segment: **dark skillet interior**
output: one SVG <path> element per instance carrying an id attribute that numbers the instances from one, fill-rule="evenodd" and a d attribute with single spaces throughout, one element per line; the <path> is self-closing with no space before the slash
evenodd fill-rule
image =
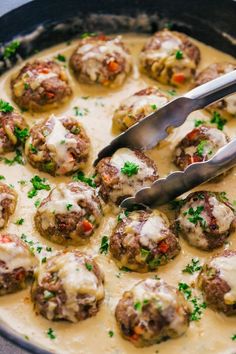
<path id="1" fill-rule="evenodd" d="M 38 0 L 32 1 L 15 9 L 14 1 L 10 0 L 11 4 L 6 6 L 11 7 L 13 11 L 5 13 L 4 4 L 0 2 L 0 11 L 5 14 L 0 19 L 0 40 L 1 44 L 0 55 L 0 73 L 6 71 L 9 66 L 2 60 L 3 46 L 18 36 L 22 36 L 19 53 L 24 59 L 37 51 L 58 43 L 69 40 L 85 32 L 96 32 L 115 33 L 130 32 L 151 33 L 168 25 L 174 30 L 179 30 L 203 42 L 232 55 L 236 56 L 235 32 L 236 1 L 230 0 L 127 0 L 92 0 L 88 1 L 68 0 Z M 33 353 L 46 354 L 50 352 L 41 349 L 23 339 L 0 322 L 0 334 L 17 345 Z M 24 38 L 24 36 L 38 29 L 33 36 Z M 11 65 L 15 62 L 17 58 L 13 58 Z"/>

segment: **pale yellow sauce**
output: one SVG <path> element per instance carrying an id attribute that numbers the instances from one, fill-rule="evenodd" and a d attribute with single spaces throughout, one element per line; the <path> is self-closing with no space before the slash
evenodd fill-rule
<path id="1" fill-rule="evenodd" d="M 35 314 L 30 298 L 30 289 L 14 294 L 0 297 L 0 318 L 23 336 L 27 336 L 29 340 L 56 353 L 73 354 L 148 354 L 161 353 L 165 354 L 236 353 L 236 342 L 231 341 L 231 337 L 236 331 L 236 317 L 228 318 L 209 309 L 204 312 L 202 319 L 198 322 L 191 322 L 189 329 L 182 337 L 143 349 L 137 349 L 121 337 L 116 324 L 114 314 L 115 307 L 124 290 L 128 289 L 137 282 L 155 274 L 126 273 L 119 270 L 109 254 L 105 256 L 98 253 L 102 235 L 111 235 L 111 230 L 115 222 L 117 210 L 113 207 L 107 215 L 88 245 L 78 248 L 95 256 L 105 274 L 105 299 L 98 314 L 94 317 L 75 324 L 67 322 L 51 322 Z M 69 114 L 74 114 L 73 107 L 89 108 L 88 114 L 78 118 L 83 124 L 91 139 L 92 147 L 91 156 L 86 173 L 92 172 L 92 162 L 100 149 L 108 143 L 114 136 L 111 132 L 112 120 L 112 114 L 122 100 L 137 91 L 144 88 L 148 85 L 157 85 L 157 83 L 138 73 L 137 65 L 137 55 L 147 37 L 138 35 L 125 35 L 124 39 L 130 49 L 134 59 L 134 72 L 120 89 L 114 90 L 78 84 L 70 73 L 68 73 L 74 94 L 68 105 L 53 111 L 56 115 Z M 34 169 L 28 164 L 24 166 L 16 165 L 9 167 L 1 162 L 0 169 L 0 174 L 6 176 L 6 183 L 14 185 L 19 197 L 15 214 L 12 216 L 8 226 L 4 231 L 15 233 L 19 235 L 25 233 L 29 239 L 38 240 L 41 244 L 51 246 L 55 250 L 64 248 L 49 242 L 41 237 L 35 229 L 33 219 L 36 209 L 33 202 L 48 195 L 46 191 L 40 191 L 37 197 L 31 199 L 27 198 L 27 193 L 31 186 L 29 179 L 36 174 L 47 178 L 52 186 L 59 182 L 69 181 L 70 178 L 52 177 Z M 182 252 L 171 262 L 157 271 L 158 275 L 172 285 L 177 286 L 180 281 L 191 284 L 196 277 L 182 273 L 182 269 L 190 262 L 193 257 L 199 257 L 202 263 L 212 255 L 217 252 L 207 253 L 196 250 L 181 239 Z M 177 168 L 171 163 L 173 147 L 184 135 L 194 127 L 194 119 L 200 119 L 208 113 L 196 112 L 191 115 L 183 126 L 175 130 L 169 138 L 158 148 L 154 149 L 148 153 L 157 163 L 160 176 L 164 176 Z M 216 184 L 210 182 L 203 187 L 208 190 L 219 191 L 227 191 L 230 200 L 236 200 L 236 169 L 233 169 L 223 180 Z M 208 46 L 199 43 L 202 59 L 200 69 L 211 63 L 222 61 L 233 61 L 233 58 Z M 76 44 L 76 40 L 70 45 L 63 44 L 37 54 L 35 58 L 43 58 L 54 57 L 59 53 L 65 55 L 68 59 Z M 14 72 L 19 70 L 20 66 L 2 76 L 0 83 L 1 98 L 12 102 L 9 87 L 9 79 Z M 224 131 L 231 137 L 236 136 L 236 119 L 230 119 L 225 127 Z M 31 126 L 39 118 L 47 116 L 53 112 L 41 114 L 23 114 Z M 225 248 L 236 248 L 236 234 L 232 234 Z M 50 326 L 55 331 L 56 339 L 52 340 L 47 337 L 46 332 Z M 14 221 L 23 217 L 25 221 L 22 226 L 15 225 Z M 20 180 L 28 180 L 27 184 L 23 186 L 16 182 Z M 160 209 L 167 211 L 170 218 L 174 217 L 165 206 Z M 108 334 L 109 329 L 115 332 L 111 339 Z M 90 96 L 86 101 L 81 96 Z"/>

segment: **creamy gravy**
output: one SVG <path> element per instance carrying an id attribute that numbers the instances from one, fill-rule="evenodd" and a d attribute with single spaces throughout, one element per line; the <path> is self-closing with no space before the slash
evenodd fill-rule
<path id="1" fill-rule="evenodd" d="M 198 322 L 191 322 L 190 326 L 184 336 L 157 345 L 142 349 L 137 349 L 130 343 L 121 338 L 115 321 L 114 312 L 115 307 L 124 290 L 128 289 L 140 280 L 152 276 L 156 273 L 142 274 L 121 272 L 109 255 L 99 255 L 99 248 L 102 236 L 111 234 L 111 230 L 116 220 L 114 213 L 119 213 L 113 207 L 104 219 L 101 225 L 88 245 L 78 248 L 95 256 L 105 274 L 105 300 L 96 316 L 76 324 L 67 322 L 51 322 L 34 313 L 30 297 L 30 289 L 14 294 L 0 297 L 0 318 L 29 340 L 56 353 L 71 354 L 148 354 L 161 353 L 165 354 L 236 353 L 236 342 L 231 341 L 231 337 L 236 331 L 236 317 L 228 318 L 209 309 L 205 310 L 202 319 Z M 74 94 L 68 105 L 53 111 L 57 115 L 74 114 L 73 107 L 77 106 L 83 111 L 87 109 L 86 114 L 78 117 L 87 131 L 92 143 L 91 157 L 86 172 L 92 172 L 92 163 L 98 151 L 114 137 L 111 132 L 113 112 L 122 100 L 137 91 L 144 88 L 148 85 L 158 85 L 154 81 L 140 74 L 137 68 L 137 55 L 147 37 L 139 35 L 125 35 L 124 39 L 131 51 L 135 62 L 134 72 L 120 89 L 115 90 L 78 84 L 68 71 Z M 47 195 L 48 191 L 39 191 L 38 195 L 32 199 L 27 198 L 27 193 L 31 188 L 30 179 L 33 175 L 37 174 L 48 179 L 52 187 L 59 183 L 72 180 L 68 177 L 52 177 L 32 168 L 29 164 L 25 166 L 18 165 L 8 166 L 1 162 L 0 169 L 0 174 L 4 175 L 8 184 L 13 184 L 19 195 L 16 211 L 12 217 L 5 231 L 15 233 L 20 236 L 23 232 L 28 238 L 45 246 L 39 256 L 50 256 L 45 250 L 46 245 L 56 250 L 63 248 L 51 243 L 39 235 L 34 226 L 33 218 L 36 211 L 34 204 L 37 199 L 41 199 Z M 182 252 L 171 262 L 157 271 L 158 275 L 172 285 L 177 286 L 180 281 L 191 284 L 197 275 L 182 274 L 182 270 L 195 256 L 200 258 L 201 264 L 213 254 L 217 252 L 205 253 L 188 246 L 186 242 L 181 239 Z M 171 161 L 172 151 L 177 142 L 189 131 L 194 127 L 194 119 L 206 119 L 207 113 L 200 111 L 191 114 L 183 126 L 175 130 L 158 149 L 154 149 L 147 153 L 157 162 L 159 173 L 161 177 L 176 169 Z M 219 191 L 227 191 L 230 200 L 236 200 L 236 169 L 233 169 L 223 180 L 217 183 L 208 183 L 203 187 L 208 190 Z M 233 58 L 208 46 L 198 43 L 202 57 L 200 69 L 214 62 L 227 61 L 233 61 Z M 65 55 L 68 63 L 68 59 L 75 47 L 76 40 L 69 45 L 63 44 L 37 54 L 35 58 L 43 58 L 54 57 L 59 53 Z M 9 81 L 11 76 L 20 66 L 2 76 L 0 83 L 1 98 L 12 102 L 9 87 Z M 236 136 L 236 120 L 230 119 L 223 130 L 231 137 Z M 49 116 L 51 112 L 40 114 L 23 114 L 31 126 L 40 118 Z M 224 248 L 236 248 L 236 234 L 232 234 Z M 46 333 L 51 326 L 57 337 L 53 340 L 48 338 Z M 24 225 L 15 225 L 14 222 L 21 217 L 25 219 Z M 173 220 L 173 214 L 165 207 L 161 207 L 166 212 Z M 19 185 L 18 180 L 28 180 L 26 185 Z M 115 331 L 112 339 L 108 334 L 109 330 Z"/>

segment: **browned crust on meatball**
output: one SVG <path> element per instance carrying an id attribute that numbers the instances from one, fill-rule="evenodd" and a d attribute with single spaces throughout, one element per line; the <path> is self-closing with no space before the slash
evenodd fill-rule
<path id="1" fill-rule="evenodd" d="M 14 212 L 16 207 L 17 201 L 17 193 L 11 188 L 7 185 L 1 182 L 0 183 L 0 196 L 3 194 L 8 194 L 9 196 L 8 198 L 7 196 L 0 201 L 1 209 L 2 207 L 1 214 L 1 219 L 4 220 L 4 224 L 2 221 L 2 226 L 1 224 L 0 229 L 5 227 L 7 224 L 10 217 Z"/>
<path id="2" fill-rule="evenodd" d="M 231 305 L 225 303 L 224 299 L 224 295 L 230 291 L 231 289 L 227 282 L 220 277 L 220 271 L 210 266 L 207 262 L 203 267 L 203 268 L 198 278 L 198 285 L 203 292 L 205 300 L 208 306 L 217 311 L 222 312 L 229 316 L 236 315 L 236 303 Z M 223 252 L 213 257 L 212 259 L 219 257 L 230 257 L 236 255 L 236 251 L 230 250 L 226 250 Z"/>
<path id="3" fill-rule="evenodd" d="M 53 107 L 57 107 L 58 105 L 63 103 L 72 95 L 72 91 L 69 85 L 67 76 L 62 66 L 55 62 L 50 60 L 46 61 L 36 60 L 31 63 L 26 63 L 24 67 L 20 71 L 16 77 L 11 80 L 11 86 L 13 98 L 14 100 L 22 109 L 36 111 L 43 111 Z M 30 78 L 28 83 L 26 79 L 26 84 L 23 88 L 23 93 L 20 95 L 16 95 L 15 88 L 23 79 L 28 72 L 32 73 L 32 78 L 37 79 L 38 75 L 43 74 L 47 74 L 51 72 L 56 74 L 55 77 L 47 78 L 41 82 L 39 86 L 34 89 L 30 85 Z"/>
<path id="4" fill-rule="evenodd" d="M 220 63 L 215 63 L 211 64 L 201 71 L 196 77 L 195 82 L 195 86 L 198 86 L 208 82 L 217 78 L 218 77 L 236 69 L 236 65 L 232 63 L 224 62 Z"/>

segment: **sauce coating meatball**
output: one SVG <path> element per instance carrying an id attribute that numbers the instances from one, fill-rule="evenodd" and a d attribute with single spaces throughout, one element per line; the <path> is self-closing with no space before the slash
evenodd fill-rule
<path id="1" fill-rule="evenodd" d="M 198 278 L 198 284 L 200 288 L 203 292 L 207 305 L 216 310 L 224 313 L 227 315 L 236 315 L 236 283 L 235 279 L 236 265 L 236 251 L 228 250 L 222 253 L 215 256 L 207 263 L 204 265 L 202 270 Z"/>
<path id="2" fill-rule="evenodd" d="M 12 293 L 25 288 L 30 280 L 33 276 L 33 270 L 37 263 L 36 258 L 32 254 L 28 246 L 15 235 L 11 234 L 1 234 L 0 237 L 0 295 L 4 295 L 8 293 Z"/>
<path id="3" fill-rule="evenodd" d="M 14 100 L 22 109 L 34 111 L 43 111 L 57 107 L 63 103 L 72 95 L 72 91 L 69 85 L 67 76 L 62 66 L 55 62 L 50 60 L 46 61 L 40 60 L 35 60 L 34 62 L 26 64 L 20 71 L 15 78 L 12 79 L 11 83 L 12 95 Z"/>
<path id="4" fill-rule="evenodd" d="M 123 199 L 132 195 L 142 187 L 149 186 L 158 178 L 157 170 L 154 162 L 140 151 L 134 151 L 127 148 L 121 148 L 114 153 L 112 157 L 103 158 L 96 166 L 96 172 L 95 183 L 100 186 L 99 191 L 100 194 L 105 201 L 111 200 L 109 201 L 119 204 Z"/>
<path id="5" fill-rule="evenodd" d="M 6 153 L 14 151 L 16 147 L 22 144 L 24 144 L 25 140 L 28 135 L 28 127 L 24 119 L 19 113 L 13 111 L 11 112 L 6 112 L 8 113 L 0 112 L 0 153 Z"/>
<path id="6" fill-rule="evenodd" d="M 198 162 L 205 161 L 211 158 L 218 150 L 229 142 L 228 136 L 220 130 L 216 128 L 203 125 L 202 126 L 195 128 L 182 139 L 178 144 L 175 149 L 174 154 L 174 162 L 177 167 L 183 170 L 190 164 Z"/>
<path id="7" fill-rule="evenodd" d="M 186 301 L 181 293 L 174 287 L 166 283 L 162 280 L 147 279 L 138 283 L 129 291 L 124 292 L 123 296 L 116 307 L 115 315 L 123 337 L 131 342 L 137 347 L 149 346 L 171 338 L 176 338 L 184 334 L 188 327 L 190 310 Z"/>
<path id="8" fill-rule="evenodd" d="M 88 158 L 90 147 L 90 141 L 84 129 L 77 119 L 70 117 L 64 117 L 58 118 L 52 115 L 49 118 L 33 126 L 30 131 L 30 138 L 26 141 L 25 152 L 28 160 L 32 166 L 40 170 L 51 174 L 52 175 L 64 175 L 73 173 L 79 169 L 83 169 Z"/>
<path id="9" fill-rule="evenodd" d="M 189 194 L 183 201 L 182 199 L 180 205 L 181 205 L 176 222 L 176 229 L 189 243 L 191 245 L 197 248 L 207 251 L 220 247 L 235 228 L 235 217 L 234 210 L 224 193 L 219 193 L 207 191 L 199 191 Z"/>
<path id="10" fill-rule="evenodd" d="M 153 87 L 149 87 L 137 92 L 128 98 L 123 101 L 120 105 L 115 111 L 113 117 L 113 127 L 120 131 L 124 131 L 134 124 L 142 119 L 148 115 L 156 111 L 168 102 L 168 96 L 162 92 L 158 89 Z"/>
<path id="11" fill-rule="evenodd" d="M 195 82 L 195 86 L 198 86 L 232 71 L 236 69 L 236 65 L 231 63 L 225 62 L 221 62 L 223 63 L 217 63 L 211 64 L 200 72 L 197 76 Z M 209 106 L 208 109 L 212 111 L 213 110 L 221 110 L 223 114 L 226 113 L 232 115 L 236 115 L 236 94 L 223 98 L 222 100 L 221 100 Z"/>
<path id="12" fill-rule="evenodd" d="M 17 195 L 15 191 L 7 185 L 3 183 L 0 182 L 0 229 L 4 228 L 7 224 L 10 217 L 14 212 L 16 207 L 17 199 Z"/>
<path id="13" fill-rule="evenodd" d="M 169 221 L 165 214 L 164 214 L 156 210 L 152 212 L 144 211 L 134 211 L 123 217 L 118 223 L 110 239 L 110 252 L 118 263 L 120 267 L 126 267 L 132 270 L 143 272 L 157 269 L 161 265 L 166 264 L 178 254 L 180 250 L 180 246 L 178 240 L 171 230 Z"/>
<path id="14" fill-rule="evenodd" d="M 96 314 L 104 297 L 104 277 L 102 272 L 93 258 L 76 250 L 72 251 L 62 251 L 47 259 L 45 263 L 41 263 L 36 272 L 36 278 L 32 288 L 32 298 L 36 311 L 49 320 L 65 320 L 73 322 L 84 320 Z"/>
<path id="15" fill-rule="evenodd" d="M 140 65 L 142 70 L 152 78 L 162 83 L 176 86 L 180 86 L 191 80 L 195 74 L 197 66 L 200 60 L 200 53 L 199 49 L 187 36 L 182 33 L 174 32 L 167 30 L 161 30 L 163 31 L 156 32 L 146 43 L 140 54 Z"/>
<path id="16" fill-rule="evenodd" d="M 71 67 L 78 80 L 83 83 L 90 84 L 99 84 L 105 86 L 116 87 L 121 85 L 125 80 L 132 68 L 132 62 L 130 54 L 128 50 L 125 46 L 120 36 L 113 38 L 109 38 L 103 35 L 97 36 L 87 37 L 79 41 L 77 48 L 71 57 L 70 62 Z"/>
<path id="17" fill-rule="evenodd" d="M 97 197 L 95 189 L 81 182 L 72 182 L 68 184 L 63 183 L 54 188 L 42 202 L 37 210 L 35 217 L 35 223 L 37 228 L 41 235 L 56 243 L 63 244 L 82 244 L 87 242 L 99 225 L 102 215 L 101 205 L 98 197 Z"/>

